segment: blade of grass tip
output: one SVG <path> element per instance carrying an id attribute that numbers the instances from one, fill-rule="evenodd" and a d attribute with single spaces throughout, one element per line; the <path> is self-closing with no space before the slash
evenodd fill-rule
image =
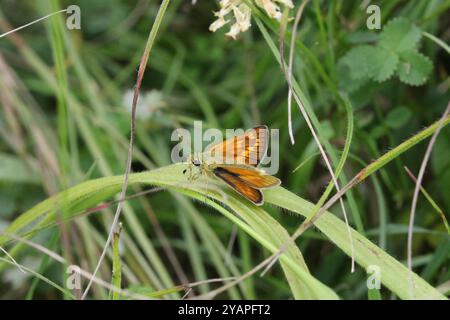
<path id="1" fill-rule="evenodd" d="M 287 8 L 284 12 L 282 22 L 280 26 L 280 42 L 279 47 L 280 65 L 289 87 L 289 90 L 294 93 L 294 98 L 306 122 L 317 145 L 332 179 L 332 182 L 335 186 L 338 193 L 340 191 L 340 187 L 330 162 L 322 146 L 319 138 L 316 133 L 307 113 L 297 93 L 293 90 L 292 79 L 292 74 L 288 74 L 285 64 L 284 57 L 284 34 L 286 30 L 287 18 L 288 11 Z M 355 269 L 354 252 L 353 247 L 354 249 L 353 241 L 345 207 L 342 199 L 339 199 L 341 207 L 348 230 L 349 239 L 352 248 L 351 271 L 353 273 Z M 258 18 L 256 19 L 258 25 L 261 31 L 266 30 Z M 265 273 L 277 260 L 276 258 L 265 270 Z M 263 32 L 264 37 L 268 37 L 267 32 Z M 306 220 L 303 224 L 309 223 Z M 280 249 L 281 253 L 285 250 Z"/>
<path id="2" fill-rule="evenodd" d="M 415 215 L 417 204 L 418 196 L 429 158 L 436 140 L 441 130 L 444 125 L 445 120 L 450 112 L 450 100 L 441 118 L 438 123 L 438 126 L 436 130 L 433 134 L 428 145 L 421 164 L 414 191 L 411 208 L 410 215 L 408 234 L 407 253 L 407 260 L 408 268 L 410 271 L 410 298 L 414 299 L 415 294 L 413 274 L 412 265 L 412 251 L 413 231 Z"/>
<path id="3" fill-rule="evenodd" d="M 133 149 L 135 130 L 135 121 L 137 102 L 140 88 L 149 56 L 155 42 L 155 40 L 165 12 L 169 4 L 170 0 L 163 0 L 158 10 L 156 18 L 149 35 L 139 67 L 138 74 L 133 96 L 131 118 L 130 138 L 126 166 L 122 188 L 119 199 L 124 199 L 128 185 L 128 181 L 131 168 Z M 123 205 L 122 200 L 118 205 L 115 213 L 113 222 L 106 241 L 104 248 L 94 271 L 92 278 L 95 276 L 108 249 L 113 234 L 117 227 L 118 222 Z M 91 278 L 81 298 L 83 300 L 86 296 L 92 283 L 92 279 Z"/>
<path id="4" fill-rule="evenodd" d="M 294 59 L 295 40 L 297 35 L 297 31 L 298 25 L 300 21 L 305 7 L 309 0 L 304 0 L 298 9 L 296 15 L 292 31 L 291 41 L 290 45 L 289 60 L 288 71 L 289 79 L 292 83 L 293 57 Z M 292 117 L 291 113 L 292 105 L 292 91 L 289 87 L 288 96 L 288 125 L 289 135 L 293 146 L 295 143 L 292 126 Z M 281 36 L 282 36 L 280 33 L 280 46 L 283 42 L 284 44 L 284 40 Z"/>
<path id="5" fill-rule="evenodd" d="M 432 198 L 426 190 L 425 190 L 421 185 L 420 190 L 424 196 L 430 204 L 436 211 L 440 216 L 446 229 L 448 234 L 450 235 L 450 230 L 448 222 L 445 215 L 443 211 Z M 417 183 L 417 179 L 408 168 L 409 167 L 404 166 L 404 168 L 407 173 L 414 183 Z"/>
<path id="6" fill-rule="evenodd" d="M 314 152 L 308 156 L 291 172 L 294 173 L 300 169 L 310 161 L 314 158 L 318 156 L 320 156 L 320 152 Z"/>

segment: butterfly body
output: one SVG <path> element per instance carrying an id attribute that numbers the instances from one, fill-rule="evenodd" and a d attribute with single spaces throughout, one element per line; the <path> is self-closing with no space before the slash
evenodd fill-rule
<path id="1" fill-rule="evenodd" d="M 264 201 L 264 197 L 261 190 L 278 186 L 282 182 L 277 178 L 266 174 L 257 167 L 267 153 L 268 133 L 268 128 L 265 126 L 257 126 L 241 135 L 236 136 L 221 143 L 215 145 L 203 153 L 197 156 L 192 156 L 187 160 L 191 164 L 189 168 L 189 181 L 197 179 L 200 175 L 204 175 L 218 179 L 223 181 L 240 194 L 252 202 L 257 205 L 262 205 Z M 193 172 L 196 168 L 197 172 Z"/>

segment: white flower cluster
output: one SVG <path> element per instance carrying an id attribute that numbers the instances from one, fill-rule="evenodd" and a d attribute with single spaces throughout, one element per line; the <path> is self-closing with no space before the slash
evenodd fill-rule
<path id="1" fill-rule="evenodd" d="M 243 0 L 221 0 L 219 4 L 220 6 L 220 10 L 214 13 L 217 18 L 209 27 L 210 31 L 214 32 L 231 21 L 235 22 L 230 26 L 230 31 L 226 35 L 235 39 L 238 34 L 247 30 L 251 25 L 250 21 L 251 19 L 251 10 L 249 6 L 245 4 Z M 253 0 L 259 7 L 263 8 L 270 17 L 275 19 L 280 20 L 282 15 L 279 5 L 276 3 L 280 3 L 292 9 L 294 6 L 291 0 Z M 231 19 L 227 20 L 225 18 L 232 13 Z"/>

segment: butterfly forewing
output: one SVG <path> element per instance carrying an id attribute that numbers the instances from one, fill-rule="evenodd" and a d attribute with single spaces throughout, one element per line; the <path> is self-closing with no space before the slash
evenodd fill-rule
<path id="1" fill-rule="evenodd" d="M 267 126 L 262 125 L 253 128 L 241 135 L 236 136 L 212 147 L 206 151 L 210 158 L 215 159 L 214 163 L 238 164 L 255 166 L 258 166 L 265 155 L 267 151 L 268 141 L 268 130 Z"/>

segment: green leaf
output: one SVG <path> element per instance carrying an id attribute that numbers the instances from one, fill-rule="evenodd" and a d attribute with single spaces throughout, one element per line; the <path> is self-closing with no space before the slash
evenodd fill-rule
<path id="1" fill-rule="evenodd" d="M 397 129 L 402 127 L 402 126 L 408 122 L 411 117 L 412 113 L 411 112 L 407 107 L 401 106 L 395 108 L 388 113 L 385 120 L 385 124 L 389 127 L 393 129 Z"/>
<path id="2" fill-rule="evenodd" d="M 409 284 L 411 274 L 412 275 L 415 285 L 415 294 L 417 299 L 436 299 L 443 300 L 447 299 L 427 282 L 415 273 L 410 273 L 407 267 L 352 228 L 351 227 L 352 237 L 354 241 L 355 257 L 356 262 L 365 269 L 371 265 L 378 265 L 382 271 L 381 283 L 402 299 L 410 299 Z M 265 192 L 266 200 L 268 202 L 309 218 L 314 205 L 289 191 L 283 188 L 279 187 L 274 189 L 270 189 Z M 328 212 L 315 222 L 315 226 L 328 237 L 336 245 L 349 256 L 351 255 L 351 248 L 348 240 L 348 236 L 345 223 L 334 215 Z"/>
<path id="3" fill-rule="evenodd" d="M 363 45 L 351 49 L 347 53 L 342 59 L 342 63 L 349 67 L 350 71 L 350 77 L 353 79 L 360 79 L 367 78 L 370 72 L 371 68 L 370 61 L 368 61 L 368 57 L 373 57 L 375 53 L 374 52 L 374 47 L 369 45 Z"/>
<path id="4" fill-rule="evenodd" d="M 372 73 L 374 73 L 372 63 L 376 54 L 376 50 L 373 46 L 367 45 L 363 45 L 351 49 L 340 59 L 337 65 L 337 69 L 339 81 L 339 86 L 349 92 L 354 92 L 370 81 Z"/>
<path id="5" fill-rule="evenodd" d="M 380 36 L 379 45 L 387 50 L 399 53 L 401 52 L 415 49 L 421 37 L 421 30 L 410 21 L 406 18 L 401 17 L 392 20 L 387 23 L 382 32 Z"/>
<path id="6" fill-rule="evenodd" d="M 130 175 L 129 180 L 130 187 L 134 185 L 154 185 L 166 187 L 184 194 L 208 204 L 220 212 L 246 232 L 270 252 L 274 252 L 289 239 L 289 233 L 270 215 L 262 208 L 254 205 L 229 188 L 223 188 L 217 180 L 204 181 L 202 177 L 194 184 L 187 182 L 186 177 L 182 173 L 187 164 L 177 164 L 154 170 Z M 92 180 L 79 184 L 40 203 L 23 214 L 13 221 L 5 231 L 5 234 L 18 234 L 28 237 L 45 228 L 54 225 L 56 220 L 56 208 L 68 214 L 65 219 L 75 218 L 86 209 L 91 208 L 96 204 L 110 198 L 119 191 L 123 182 L 123 176 L 110 177 Z M 280 259 L 281 265 L 287 280 L 296 299 L 339 299 L 336 293 L 311 275 L 300 251 L 297 246 L 290 246 Z M 10 250 L 11 255 L 17 255 L 20 249 L 20 243 Z M 0 247 L 9 240 L 7 235 L 0 235 Z M 213 198 L 225 204 L 232 211 L 209 199 L 207 197 Z M 28 230 L 32 227 L 33 231 Z"/>
<path id="7" fill-rule="evenodd" d="M 344 66 L 348 67 L 350 81 L 354 83 L 364 84 L 367 79 L 372 79 L 379 82 L 385 81 L 391 77 L 396 70 L 399 59 L 396 53 L 379 46 L 362 45 L 352 49 L 340 60 L 341 68 Z M 357 89 L 359 86 L 352 85 L 352 89 Z M 341 73 L 345 73 L 344 68 Z M 348 74 L 346 78 L 348 79 Z"/>
<path id="8" fill-rule="evenodd" d="M 261 207 L 257 207 L 229 188 L 223 187 L 217 180 L 208 180 L 209 186 L 206 190 L 204 181 L 198 181 L 194 184 L 186 182 L 186 178 L 182 173 L 187 164 L 175 164 L 152 171 L 130 174 L 130 185 L 155 185 L 169 188 L 208 204 L 220 212 L 270 251 L 274 253 L 287 239 L 288 233 L 280 224 Z M 73 208 L 80 210 L 83 206 L 87 209 L 86 202 L 90 197 L 95 196 L 98 201 L 109 199 L 120 190 L 123 180 L 123 176 L 115 176 L 86 181 L 40 203 L 19 217 L 5 230 L 5 234 L 12 233 L 20 234 L 44 216 L 49 221 L 55 223 L 55 208 L 64 204 L 68 207 L 63 209 L 70 211 L 71 216 L 66 218 L 76 217 L 79 212 L 74 212 Z M 392 257 L 358 232 L 352 229 L 352 236 L 354 240 L 356 261 L 364 268 L 370 265 L 379 265 L 383 272 L 382 283 L 401 298 L 409 298 L 408 283 L 410 275 L 409 270 L 401 263 Z M 334 299 L 338 298 L 335 292 L 312 276 L 307 269 L 300 252 L 296 246 L 289 246 L 286 252 L 280 257 L 281 265 L 292 288 L 292 284 L 297 282 L 296 288 L 304 288 L 303 297 L 326 299 Z M 281 187 L 265 190 L 266 202 L 308 217 L 315 205 Z M 329 239 L 349 256 L 351 251 L 346 226 L 342 220 L 330 213 L 326 213 L 315 224 Z M 417 275 L 413 274 L 416 287 L 416 298 L 421 299 L 445 299 L 445 297 Z M 0 245 L 4 245 L 10 239 L 3 234 L 0 238 Z M 17 255 L 17 250 L 13 248 L 9 253 Z M 100 189 L 103 199 L 99 200 L 98 193 Z M 211 201 L 207 196 L 216 200 Z"/>
<path id="9" fill-rule="evenodd" d="M 399 59 L 397 54 L 382 47 L 376 45 L 369 53 L 367 57 L 367 62 L 369 65 L 369 74 L 372 79 L 378 82 L 382 82 L 388 80 L 396 71 Z"/>
<path id="10" fill-rule="evenodd" d="M 401 54 L 399 67 L 398 72 L 399 77 L 401 81 L 407 84 L 414 86 L 419 86 L 425 83 L 433 68 L 433 65 L 429 58 L 416 51 L 406 51 Z"/>

